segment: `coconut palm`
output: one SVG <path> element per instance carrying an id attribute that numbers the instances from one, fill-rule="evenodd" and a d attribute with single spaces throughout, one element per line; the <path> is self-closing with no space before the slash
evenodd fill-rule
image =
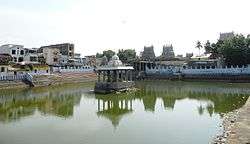
<path id="1" fill-rule="evenodd" d="M 203 46 L 202 45 L 200 41 L 197 41 L 196 46 L 197 49 L 198 47 L 199 51 L 199 57 L 200 55 L 200 51 Z"/>

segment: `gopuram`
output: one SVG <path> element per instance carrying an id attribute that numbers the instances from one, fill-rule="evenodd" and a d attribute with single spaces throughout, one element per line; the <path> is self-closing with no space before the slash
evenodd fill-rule
<path id="1" fill-rule="evenodd" d="M 118 91 L 125 91 L 130 88 L 134 87 L 135 84 L 133 80 L 133 72 L 134 68 L 131 66 L 124 66 L 117 55 L 114 55 L 110 61 L 109 60 L 108 65 L 103 66 L 96 68 L 96 72 L 98 77 L 98 79 L 95 85 L 95 90 L 94 88 L 95 93 L 102 93 L 107 94 L 105 93 L 110 93 Z"/>

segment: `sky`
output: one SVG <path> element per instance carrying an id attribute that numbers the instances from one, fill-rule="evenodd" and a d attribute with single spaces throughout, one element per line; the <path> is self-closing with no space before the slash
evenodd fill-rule
<path id="1" fill-rule="evenodd" d="M 184 54 L 191 51 L 198 55 L 198 51 L 194 46 L 199 39 L 203 44 L 207 39 L 213 42 L 218 39 L 221 32 L 232 32 L 246 34 L 250 33 L 250 27 L 249 10 L 250 0 L 0 0 L 0 45 L 5 44 L 21 44 L 28 48 L 38 47 L 46 45 L 69 42 L 75 44 L 75 51 L 82 54 L 83 56 L 90 55 L 110 49 L 116 51 L 119 49 L 125 49 L 130 48 L 135 49 L 138 53 L 142 51 L 144 46 L 154 45 L 156 55 L 161 55 L 163 44 L 172 44 L 176 54 Z"/>

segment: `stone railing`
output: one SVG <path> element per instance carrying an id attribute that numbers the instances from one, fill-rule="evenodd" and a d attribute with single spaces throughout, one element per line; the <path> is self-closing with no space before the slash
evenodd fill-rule
<path id="1" fill-rule="evenodd" d="M 72 72 L 70 73 L 78 72 L 76 73 L 83 72 L 93 72 L 94 70 L 95 69 L 89 66 L 79 66 L 77 67 L 55 67 L 53 68 L 53 72 L 68 73 Z"/>
<path id="2" fill-rule="evenodd" d="M 25 75 L 24 74 L 21 74 L 17 75 L 0 75 L 0 81 L 11 81 L 20 80 L 24 79 Z"/>

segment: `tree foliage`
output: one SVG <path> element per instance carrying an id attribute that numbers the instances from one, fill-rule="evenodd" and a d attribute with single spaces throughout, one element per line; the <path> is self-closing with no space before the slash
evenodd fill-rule
<path id="1" fill-rule="evenodd" d="M 125 49 L 121 49 L 117 52 L 119 53 L 117 54 L 120 59 L 123 63 L 129 63 L 135 59 L 136 57 L 136 51 L 133 49 L 127 49 L 123 50 Z"/>
<path id="2" fill-rule="evenodd" d="M 207 40 L 207 42 L 204 46 L 205 50 L 207 53 L 211 53 L 211 57 L 213 58 L 217 58 L 222 57 L 220 58 L 224 59 L 225 64 L 229 66 L 232 65 L 234 66 L 239 65 L 245 65 L 250 64 L 250 39 L 249 37 L 245 37 L 242 35 L 237 35 L 232 38 L 223 40 L 219 40 L 215 43 L 210 44 Z"/>
<path id="3" fill-rule="evenodd" d="M 105 56 L 107 57 L 108 61 L 112 58 L 113 55 L 114 57 L 115 53 L 115 52 L 111 50 L 106 50 L 105 52 L 104 50 L 102 54 L 98 53 L 96 54 L 96 58 L 101 58 Z"/>
<path id="4" fill-rule="evenodd" d="M 10 55 L 6 54 L 0 54 L 0 64 L 9 64 L 10 61 L 12 61 L 12 57 Z"/>

